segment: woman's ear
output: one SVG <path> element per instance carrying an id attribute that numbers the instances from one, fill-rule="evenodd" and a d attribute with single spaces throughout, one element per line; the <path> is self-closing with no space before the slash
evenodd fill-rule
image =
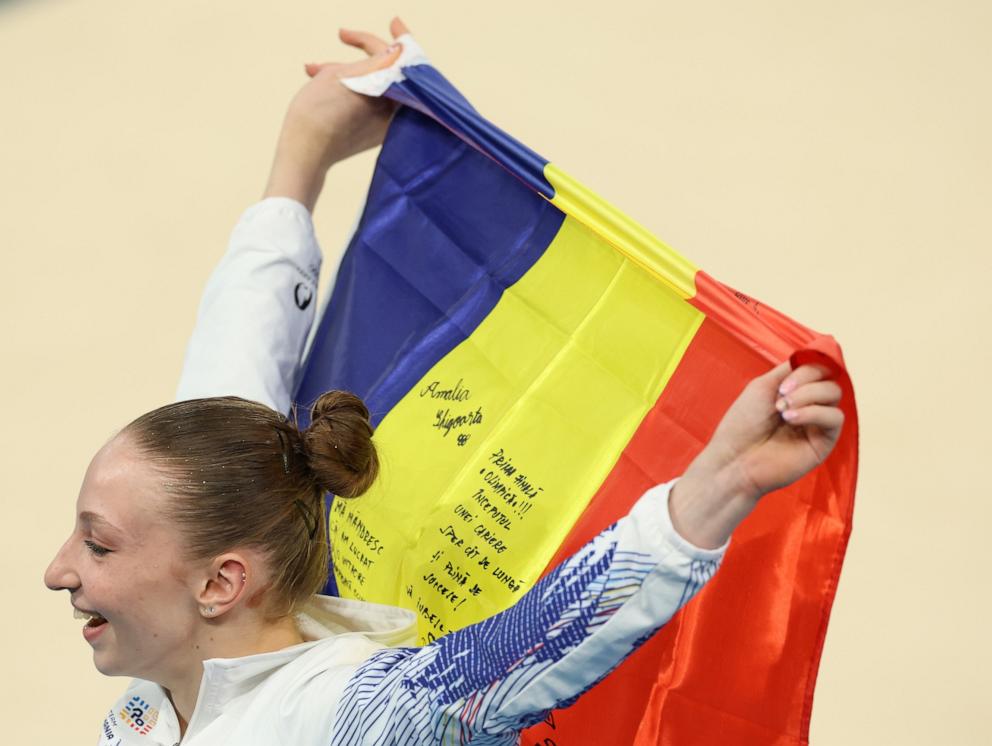
<path id="1" fill-rule="evenodd" d="M 248 571 L 249 563 L 245 556 L 234 552 L 220 556 L 211 562 L 206 576 L 197 594 L 196 600 L 201 614 L 205 619 L 215 619 L 232 609 L 241 599 L 246 597 L 245 591 L 248 584 Z"/>

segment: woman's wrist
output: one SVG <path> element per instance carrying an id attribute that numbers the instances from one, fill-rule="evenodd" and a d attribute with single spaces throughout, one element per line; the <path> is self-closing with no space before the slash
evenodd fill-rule
<path id="1" fill-rule="evenodd" d="M 669 502 L 670 519 L 674 528 L 684 539 L 703 549 L 714 549 L 723 546 L 736 528 L 756 506 L 759 498 L 749 486 L 740 471 L 732 463 L 720 468 L 711 468 L 697 459 L 673 488 Z"/>
<path id="2" fill-rule="evenodd" d="M 301 203 L 312 213 L 324 185 L 326 170 L 321 167 L 317 167 L 290 157 L 282 156 L 277 152 L 262 198 L 273 197 L 288 197 Z"/>

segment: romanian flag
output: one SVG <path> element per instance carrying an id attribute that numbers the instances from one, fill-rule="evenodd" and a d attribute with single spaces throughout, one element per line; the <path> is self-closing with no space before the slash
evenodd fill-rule
<path id="1" fill-rule="evenodd" d="M 315 335 L 297 400 L 306 403 L 334 387 L 363 396 L 373 414 L 383 473 L 371 492 L 357 500 L 333 500 L 328 507 L 333 566 L 329 591 L 343 596 L 404 606 L 417 611 L 424 643 L 509 607 L 548 570 L 624 513 L 647 488 L 679 475 L 708 439 L 723 413 L 748 381 L 784 359 L 829 365 L 845 389 L 846 425 L 840 442 L 826 463 L 789 488 L 767 496 L 735 534 L 719 574 L 680 613 L 596 688 L 523 735 L 523 745 L 806 744 L 818 663 L 852 521 L 859 430 L 853 393 L 837 343 L 709 276 L 573 178 L 481 117 L 407 39 L 398 66 L 349 83 L 358 90 L 401 102 L 377 162 L 366 203 Z"/>

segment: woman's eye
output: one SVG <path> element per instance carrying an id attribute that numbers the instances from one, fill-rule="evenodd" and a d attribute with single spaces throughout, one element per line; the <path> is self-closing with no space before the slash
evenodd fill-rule
<path id="1" fill-rule="evenodd" d="M 98 557 L 102 557 L 111 552 L 111 550 L 97 544 L 91 540 L 85 540 L 84 543 L 91 552 Z"/>

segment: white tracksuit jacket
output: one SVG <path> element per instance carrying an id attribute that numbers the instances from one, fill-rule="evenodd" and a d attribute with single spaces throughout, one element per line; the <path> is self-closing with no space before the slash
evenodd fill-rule
<path id="1" fill-rule="evenodd" d="M 319 595 L 297 615 L 305 643 L 278 651 L 239 658 L 206 660 L 198 700 L 182 743 L 188 746 L 351 746 L 379 744 L 517 744 L 520 730 L 543 719 L 547 710 L 567 704 L 603 677 L 686 603 L 715 572 L 727 546 L 707 551 L 689 544 L 671 526 L 667 504 L 670 484 L 651 488 L 626 515 L 527 592 L 512 609 L 422 647 L 414 647 L 415 615 L 403 609 Z M 233 232 L 228 251 L 207 284 L 177 393 L 180 399 L 219 395 L 240 395 L 288 413 L 315 312 L 314 298 L 321 259 L 308 211 L 293 200 L 272 197 L 247 209 Z M 99 745 L 172 746 L 180 742 L 178 721 L 164 689 L 151 681 L 135 680 L 106 716 Z"/>

